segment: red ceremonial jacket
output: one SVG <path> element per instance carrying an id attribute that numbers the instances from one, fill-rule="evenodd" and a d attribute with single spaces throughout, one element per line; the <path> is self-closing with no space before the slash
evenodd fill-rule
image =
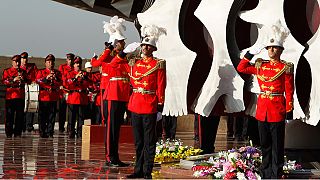
<path id="1" fill-rule="evenodd" d="M 128 102 L 129 100 L 131 87 L 130 89 L 129 76 L 128 74 L 130 69 L 127 60 L 122 58 L 117 55 L 117 56 L 113 58 L 111 62 L 107 65 L 107 71 L 109 79 L 109 82 L 107 86 L 103 95 L 103 100 L 108 100 L 121 101 Z"/>
<path id="2" fill-rule="evenodd" d="M 247 74 L 255 74 L 257 77 L 259 86 L 261 92 L 258 97 L 256 115 L 256 119 L 260 121 L 275 122 L 279 122 L 285 120 L 286 112 L 289 112 L 293 110 L 293 101 L 294 85 L 293 64 L 283 61 L 282 60 L 276 63 L 260 59 L 256 60 L 255 64 L 250 64 L 250 59 L 244 57 L 240 62 L 237 68 L 238 71 Z"/>
<path id="3" fill-rule="evenodd" d="M 26 66 L 20 66 L 20 68 L 26 71 L 27 77 L 27 83 L 30 84 L 31 84 L 31 83 L 36 81 L 36 76 L 38 69 L 35 63 L 27 63 Z"/>
<path id="4" fill-rule="evenodd" d="M 58 101 L 60 96 L 60 87 L 62 84 L 62 76 L 60 72 L 61 71 L 55 70 L 57 69 L 52 70 L 54 73 L 56 78 L 55 80 L 47 80 L 46 78 L 51 72 L 51 70 L 49 69 L 46 68 L 44 69 L 39 70 L 36 76 L 36 80 L 40 87 L 39 98 L 40 101 Z"/>
<path id="5" fill-rule="evenodd" d="M 91 59 L 91 63 L 93 67 L 97 67 L 102 66 L 101 86 L 99 87 L 102 89 L 106 89 L 106 87 L 108 84 L 109 76 L 108 78 L 107 65 L 110 61 L 111 63 L 111 61 L 117 53 L 116 51 L 112 51 L 109 49 L 105 49 L 103 53 L 97 58 L 99 59 L 93 58 Z"/>
<path id="6" fill-rule="evenodd" d="M 101 97 L 102 99 L 100 89 L 101 76 L 101 73 L 99 72 L 95 72 L 93 75 L 93 81 L 92 79 L 93 83 L 94 93 L 96 93 L 96 97 L 94 98 L 95 102 L 96 107 L 97 106 L 100 106 L 101 104 Z"/>
<path id="7" fill-rule="evenodd" d="M 67 86 L 66 79 L 68 73 L 73 70 L 73 67 L 69 65 L 66 62 L 65 64 L 61 64 L 59 67 L 59 70 L 62 76 L 62 78 L 63 84 L 62 84 L 65 89 L 66 89 Z M 63 98 L 65 93 L 68 93 L 64 90 L 60 90 L 60 98 Z"/>
<path id="8" fill-rule="evenodd" d="M 152 114 L 157 112 L 157 106 L 159 103 L 162 104 L 164 103 L 164 99 L 166 83 L 166 78 L 165 61 L 153 58 L 153 57 L 143 59 L 143 58 L 136 60 L 135 64 L 131 67 L 130 72 L 130 81 L 133 88 L 133 92 L 130 97 L 128 107 L 129 110 L 135 113 L 142 114 Z"/>
<path id="9" fill-rule="evenodd" d="M 27 79 L 26 72 L 25 70 L 21 69 L 19 70 L 13 67 L 12 67 L 4 70 L 2 78 L 2 82 L 5 86 L 6 84 L 6 98 L 7 100 L 12 99 L 24 99 L 25 97 L 25 80 Z M 20 82 L 15 82 L 13 81 L 15 77 L 16 77 L 20 74 L 23 78 L 24 80 Z"/>
<path id="10" fill-rule="evenodd" d="M 67 88 L 69 92 L 68 98 L 67 101 L 68 104 L 72 104 L 87 105 L 89 102 L 88 93 L 88 89 L 87 89 L 91 83 L 89 77 L 88 77 L 86 72 L 83 71 L 84 77 L 82 78 L 79 77 L 77 78 L 74 77 L 80 72 L 73 70 L 68 73 L 66 79 Z"/>

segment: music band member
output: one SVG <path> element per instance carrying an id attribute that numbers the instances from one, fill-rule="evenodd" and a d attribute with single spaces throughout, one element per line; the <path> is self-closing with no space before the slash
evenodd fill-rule
<path id="1" fill-rule="evenodd" d="M 97 67 L 101 66 L 102 68 L 100 90 L 101 88 L 101 94 L 104 94 L 104 92 L 109 82 L 109 78 L 107 71 L 107 64 L 110 63 L 113 58 L 124 48 L 125 42 L 126 37 L 124 36 L 122 31 L 126 29 L 124 24 L 125 20 L 122 18 L 118 18 L 118 16 L 115 16 L 111 18 L 110 23 L 106 23 L 104 27 L 104 32 L 108 32 L 109 34 L 109 41 L 104 43 L 105 47 L 105 49 L 103 52 L 99 57 L 95 55 L 94 56 L 91 60 L 91 63 L 93 67 Z M 107 112 L 108 106 L 108 101 L 105 99 L 103 99 L 101 106 L 102 120 L 104 124 L 106 124 L 106 120 L 108 116 Z"/>
<path id="2" fill-rule="evenodd" d="M 68 120 L 69 128 L 69 138 L 75 138 L 76 135 L 78 139 L 82 137 L 82 126 L 84 123 L 84 113 L 85 109 L 89 102 L 88 93 L 87 89 L 91 83 L 86 72 L 81 70 L 82 61 L 81 57 L 77 56 L 76 55 L 73 66 L 73 70 L 68 73 L 66 78 L 66 82 L 67 88 L 69 91 L 67 102 L 69 110 L 69 116 Z M 75 126 L 77 122 L 77 127 L 75 130 Z"/>
<path id="3" fill-rule="evenodd" d="M 2 82 L 6 87 L 6 95 L 5 106 L 6 112 L 5 127 L 6 137 L 11 138 L 13 134 L 15 137 L 21 137 L 22 130 L 23 126 L 24 111 L 25 91 L 24 86 L 25 88 L 26 70 L 20 69 L 21 57 L 20 55 L 15 55 L 11 58 L 12 62 L 12 67 L 4 70 L 2 78 Z"/>
<path id="4" fill-rule="evenodd" d="M 123 56 L 126 54 L 119 52 L 121 53 L 117 54 L 107 66 L 108 74 L 110 79 L 107 87 L 103 95 L 103 99 L 106 99 L 108 102 L 108 116 L 106 120 L 106 128 L 107 126 L 106 135 L 107 140 L 105 145 L 106 155 L 106 165 L 113 166 L 118 166 L 122 167 L 129 166 L 121 161 L 120 162 L 118 150 L 119 143 L 120 127 L 124 120 L 124 116 L 126 109 L 127 104 L 129 100 L 131 87 L 129 81 L 129 67 L 127 59 Z M 124 41 L 121 46 L 124 47 Z"/>
<path id="5" fill-rule="evenodd" d="M 100 65 L 99 70 L 99 71 L 94 73 L 93 76 L 92 85 L 93 83 L 93 97 L 92 95 L 91 100 L 93 103 L 93 114 L 91 123 L 94 124 L 101 125 L 102 123 L 101 106 L 102 99 L 100 87 L 101 79 L 101 75 L 102 69 Z"/>
<path id="6" fill-rule="evenodd" d="M 66 99 L 68 95 L 68 93 L 65 89 L 67 88 L 65 83 L 66 77 L 69 72 L 73 70 L 73 63 L 75 55 L 73 53 L 69 53 L 67 54 L 66 55 L 66 63 L 59 66 L 59 70 L 62 76 L 63 84 L 63 86 L 60 91 L 59 111 L 59 132 L 64 132 L 65 130 L 66 115 L 67 107 Z M 67 131 L 69 131 L 69 130 L 67 127 Z"/>
<path id="7" fill-rule="evenodd" d="M 39 99 L 39 119 L 40 137 L 45 138 L 49 137 L 53 137 L 54 134 L 55 116 L 57 109 L 57 102 L 59 99 L 59 91 L 62 84 L 62 76 L 60 72 L 56 69 L 54 69 L 55 59 L 54 55 L 50 54 L 45 58 L 45 68 L 38 71 L 36 78 L 37 82 L 40 86 Z"/>
<path id="8" fill-rule="evenodd" d="M 133 92 L 129 99 L 128 108 L 132 113 L 132 123 L 135 141 L 136 159 L 134 170 L 134 173 L 126 177 L 129 178 L 139 178 L 152 179 L 152 172 L 154 161 L 156 145 L 156 134 L 155 130 L 156 126 L 157 112 L 163 107 L 166 83 L 166 78 L 165 61 L 153 57 L 153 52 L 157 50 L 156 41 L 157 38 L 151 36 L 143 38 L 141 45 L 143 57 L 135 59 L 135 62 L 130 71 L 130 81 L 133 88 Z"/>
<path id="9" fill-rule="evenodd" d="M 38 69 L 35 63 L 29 63 L 28 60 L 28 54 L 27 52 L 23 52 L 19 55 L 21 55 L 21 64 L 20 68 L 26 71 L 27 76 L 26 83 L 29 85 L 36 82 L 36 76 Z M 27 130 L 29 132 L 33 131 L 34 129 L 33 125 L 34 117 L 35 112 L 25 112 L 23 131 Z"/>

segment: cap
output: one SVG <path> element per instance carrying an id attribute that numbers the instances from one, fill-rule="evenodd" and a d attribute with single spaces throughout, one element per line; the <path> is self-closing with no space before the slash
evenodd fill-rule
<path id="1" fill-rule="evenodd" d="M 146 37 L 144 38 L 143 39 L 141 43 L 141 47 L 143 45 L 150 45 L 156 48 L 157 51 L 156 40 L 156 39 L 152 37 Z"/>
<path id="2" fill-rule="evenodd" d="M 55 61 L 55 56 L 52 54 L 50 54 L 46 56 L 45 61 Z"/>
<path id="3" fill-rule="evenodd" d="M 86 62 L 85 64 L 85 68 L 91 68 L 92 67 L 91 62 Z"/>
<path id="4" fill-rule="evenodd" d="M 82 64 L 82 58 L 80 56 L 76 56 L 74 60 L 74 63 L 77 63 Z"/>
<path id="5" fill-rule="evenodd" d="M 282 25 L 280 20 L 279 20 L 270 26 L 266 26 L 264 27 L 266 32 L 267 32 L 267 38 L 266 47 L 275 46 L 281 47 L 284 48 L 283 44 L 290 33 L 290 32 L 287 28 Z"/>
<path id="6" fill-rule="evenodd" d="M 66 58 L 72 60 L 74 60 L 75 56 L 73 53 L 68 53 L 67 55 L 66 53 Z"/>
<path id="7" fill-rule="evenodd" d="M 28 58 L 28 53 L 27 52 L 23 52 L 19 55 L 21 55 L 21 58 Z"/>
<path id="8" fill-rule="evenodd" d="M 15 55 L 10 59 L 13 61 L 21 61 L 21 55 Z"/>

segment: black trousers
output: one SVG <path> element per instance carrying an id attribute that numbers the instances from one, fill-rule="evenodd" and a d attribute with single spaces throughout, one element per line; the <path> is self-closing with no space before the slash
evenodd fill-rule
<path id="1" fill-rule="evenodd" d="M 40 127 L 40 136 L 53 136 L 54 132 L 55 118 L 55 114 L 57 110 L 57 102 L 55 101 L 40 101 L 39 104 L 39 119 L 38 119 Z"/>
<path id="2" fill-rule="evenodd" d="M 65 127 L 66 118 L 67 104 L 65 98 L 61 98 L 63 99 L 60 99 L 59 104 L 59 131 L 63 131 L 62 132 L 65 130 L 64 125 Z"/>
<path id="3" fill-rule="evenodd" d="M 137 114 L 132 112 L 132 122 L 135 141 L 136 157 L 136 161 L 134 171 L 136 174 L 151 175 L 153 167 L 155 154 L 156 144 L 156 122 L 157 114 Z"/>
<path id="4" fill-rule="evenodd" d="M 93 105 L 93 112 L 94 112 L 92 116 L 91 123 L 91 124 L 95 125 L 99 125 L 103 122 L 100 121 L 102 121 L 101 110 L 101 106 L 99 106 Z"/>
<path id="5" fill-rule="evenodd" d="M 69 137 L 73 138 L 76 134 L 77 137 L 82 137 L 82 126 L 84 123 L 84 113 L 86 106 L 87 105 L 70 104 L 68 105 L 69 111 L 69 116 L 68 120 L 69 120 L 68 124 L 70 124 L 69 127 Z M 75 130 L 75 126 L 77 123 L 77 127 Z"/>
<path id="6" fill-rule="evenodd" d="M 23 126 L 24 114 L 24 99 L 11 99 L 5 101 L 6 114 L 5 127 L 5 131 L 8 138 L 14 134 L 16 136 L 21 136 Z"/>
<path id="7" fill-rule="evenodd" d="M 177 124 L 177 117 L 173 116 L 162 116 L 162 122 L 163 134 L 163 138 L 168 139 L 168 138 L 173 139 L 175 139 Z"/>
<path id="8" fill-rule="evenodd" d="M 126 108 L 126 106 L 127 102 L 120 101 L 116 101 L 110 100 L 112 101 L 108 101 L 108 114 L 107 125 L 105 149 L 106 151 L 106 160 L 109 161 L 113 162 L 117 162 L 121 159 L 119 159 L 118 149 L 119 143 L 120 127 L 121 125 L 124 121 L 124 115 Z"/>
<path id="9" fill-rule="evenodd" d="M 216 138 L 216 136 L 220 120 L 220 116 L 211 116 L 207 117 L 201 116 L 199 114 L 198 119 L 200 125 L 199 128 L 199 135 L 200 147 L 203 151 L 202 154 L 207 154 L 214 153 L 215 148 L 214 146 Z"/>
<path id="10" fill-rule="evenodd" d="M 104 119 L 104 124 L 107 125 L 108 113 L 108 101 L 107 100 L 103 100 L 102 103 L 103 103 L 103 107 L 102 112 L 103 110 L 102 114 Z"/>
<path id="11" fill-rule="evenodd" d="M 262 164 L 260 169 L 262 174 L 262 178 L 265 179 L 276 179 L 281 177 L 283 173 L 282 169 L 284 164 L 284 150 L 285 128 L 285 121 L 272 123 L 267 122 L 263 122 L 259 121 L 258 124 L 260 139 L 263 159 L 262 160 Z"/>

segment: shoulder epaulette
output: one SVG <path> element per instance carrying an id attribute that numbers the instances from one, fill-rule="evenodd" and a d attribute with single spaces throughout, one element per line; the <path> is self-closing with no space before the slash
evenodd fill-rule
<path id="1" fill-rule="evenodd" d="M 294 64 L 292 62 L 288 62 L 284 60 L 281 60 L 281 62 L 285 64 L 286 68 L 286 73 L 289 74 L 293 74 L 294 72 Z"/>
<path id="2" fill-rule="evenodd" d="M 137 58 L 132 58 L 128 60 L 128 65 L 130 66 L 134 66 L 135 62 L 136 62 Z"/>
<path id="3" fill-rule="evenodd" d="M 263 63 L 268 61 L 261 59 L 263 58 L 258 58 L 257 60 L 256 58 L 255 64 L 255 68 L 260 68 L 262 64 Z"/>
<path id="4" fill-rule="evenodd" d="M 159 62 L 157 62 L 159 65 L 159 69 L 166 69 L 166 61 L 162 59 L 160 59 L 154 58 Z"/>

